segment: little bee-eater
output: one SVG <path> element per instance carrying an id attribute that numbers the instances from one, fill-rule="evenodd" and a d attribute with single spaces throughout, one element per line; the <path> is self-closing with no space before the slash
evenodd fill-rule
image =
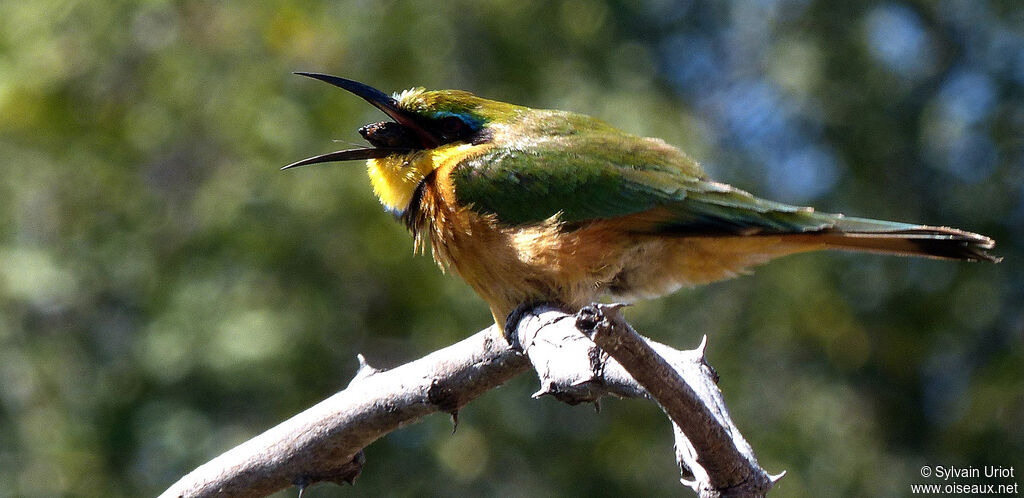
<path id="1" fill-rule="evenodd" d="M 991 238 L 957 229 L 850 217 L 761 199 L 735 187 L 709 179 L 695 160 L 660 139 L 637 137 L 582 114 L 553 110 L 539 110 L 486 99 L 458 90 L 427 91 L 419 87 L 391 96 L 369 86 L 340 77 L 311 73 L 297 73 L 338 86 L 370 102 L 393 120 L 366 125 L 358 130 L 372 147 L 332 152 L 293 163 L 284 168 L 334 161 L 366 160 L 370 181 L 382 205 L 412 231 L 416 248 L 429 241 L 433 257 L 442 268 L 452 268 L 489 304 L 496 323 L 503 327 L 509 314 L 520 307 L 545 301 L 575 310 L 605 296 L 622 301 L 660 296 L 681 288 L 732 277 L 779 256 L 821 249 L 839 249 L 948 259 L 998 261 L 985 251 L 995 246 Z"/>

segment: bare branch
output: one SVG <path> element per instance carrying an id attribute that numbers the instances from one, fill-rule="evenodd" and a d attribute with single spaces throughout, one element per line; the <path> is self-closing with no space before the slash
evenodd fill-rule
<path id="1" fill-rule="evenodd" d="M 730 420 L 713 372 L 704 360 L 705 342 L 695 351 L 679 351 L 640 337 L 623 321 L 616 308 L 596 304 L 572 316 L 552 308 L 538 308 L 523 315 L 514 334 L 526 355 L 512 349 L 494 326 L 467 339 L 393 370 L 383 371 L 371 367 L 360 354 L 360 369 L 348 388 L 196 469 L 166 490 L 162 497 L 263 496 L 293 484 L 302 487 L 321 481 L 352 482 L 360 472 L 364 461 L 362 449 L 383 435 L 437 411 L 456 415 L 461 406 L 534 365 L 542 385 L 534 396 L 551 395 L 567 403 L 596 402 L 604 395 L 655 399 L 672 419 L 676 434 L 677 457 L 689 485 L 702 496 L 732 496 L 765 494 L 775 480 L 762 471 L 749 447 Z"/>
<path id="2" fill-rule="evenodd" d="M 769 476 L 758 464 L 752 450 L 731 420 L 717 385 L 717 375 L 705 361 L 706 338 L 694 351 L 681 351 L 639 336 L 622 318 L 617 305 L 591 305 L 572 316 L 550 307 L 539 308 L 519 322 L 518 338 L 540 378 L 541 388 L 534 396 L 550 395 L 566 403 L 595 402 L 602 396 L 610 394 L 622 397 L 642 397 L 655 400 L 669 416 L 674 428 L 678 461 L 685 478 L 683 482 L 703 497 L 764 495 L 780 476 Z"/>
<path id="3" fill-rule="evenodd" d="M 770 476 L 760 467 L 752 450 L 730 418 L 717 383 L 717 374 L 705 361 L 706 335 L 697 350 L 688 352 L 677 351 L 667 346 L 651 342 L 638 334 L 626 323 L 619 312 L 620 305 L 597 305 L 586 306 L 577 315 L 576 326 L 627 370 L 669 416 L 675 427 L 677 458 L 684 473 L 688 472 L 694 479 L 682 481 L 703 497 L 764 495 L 781 476 Z"/>
<path id="4" fill-rule="evenodd" d="M 468 402 L 526 370 L 529 365 L 524 357 L 511 350 L 496 327 L 490 327 L 462 341 L 415 361 L 388 371 L 379 371 L 368 366 L 362 357 L 360 370 L 347 388 L 275 427 L 197 468 L 166 490 L 160 497 L 234 497 L 263 496 L 292 485 L 306 486 L 321 481 L 352 482 L 359 473 L 363 462 L 362 449 L 385 434 L 439 411 L 453 414 Z"/>

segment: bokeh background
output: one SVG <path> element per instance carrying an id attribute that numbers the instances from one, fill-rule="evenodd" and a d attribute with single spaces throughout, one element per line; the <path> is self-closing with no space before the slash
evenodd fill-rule
<path id="1" fill-rule="evenodd" d="M 997 238 L 1000 266 L 843 254 L 800 255 L 775 262 L 748 276 L 637 305 L 628 314 L 639 330 L 663 342 L 690 348 L 705 334 L 733 417 L 768 470 L 789 472 L 777 488 L 779 496 L 906 495 L 921 465 L 1024 466 L 1024 90 L 1024 8 L 1017 0 L 845 1 L 806 0 L 697 1 L 405 1 L 221 2 L 206 0 L 93 2 L 0 0 L 0 496 L 141 496 L 157 494 L 190 469 L 342 388 L 354 372 L 359 351 L 379 366 L 394 366 L 456 341 L 488 325 L 488 308 L 462 283 L 411 251 L 411 239 L 378 205 L 359 164 L 277 171 L 283 164 L 360 141 L 355 128 L 383 116 L 346 92 L 289 73 L 294 70 L 328 71 L 395 92 L 412 86 L 465 89 L 495 99 L 591 114 L 636 134 L 662 137 L 700 159 L 714 177 L 775 199 L 851 214 L 961 227 Z M 537 381 L 526 374 L 465 408 L 456 435 L 443 415 L 396 432 L 367 448 L 368 465 L 354 487 L 316 486 L 307 496 L 551 495 L 679 495 L 668 421 L 648 402 L 608 400 L 601 411 L 528 398 Z"/>

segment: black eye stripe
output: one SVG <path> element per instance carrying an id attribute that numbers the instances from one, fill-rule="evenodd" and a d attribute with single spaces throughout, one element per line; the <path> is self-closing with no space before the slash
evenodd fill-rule
<path id="1" fill-rule="evenodd" d="M 458 116 L 447 116 L 434 120 L 430 129 L 440 138 L 441 143 L 450 143 L 460 141 L 468 141 L 477 131 Z"/>
<path id="2" fill-rule="evenodd" d="M 441 120 L 441 126 L 447 131 L 460 131 L 468 127 L 462 119 L 454 116 L 449 116 Z"/>
<path id="3" fill-rule="evenodd" d="M 398 123 L 390 121 L 384 121 L 386 122 L 374 123 L 363 126 L 358 131 L 366 140 L 376 147 L 398 149 L 417 149 L 422 147 L 414 132 L 406 127 Z"/>
<path id="4" fill-rule="evenodd" d="M 426 119 L 417 123 L 432 139 L 431 144 L 426 144 L 416 132 L 408 126 L 392 121 L 386 121 L 368 124 L 362 127 L 357 131 L 374 147 L 393 150 L 418 150 L 427 149 L 440 145 L 458 142 L 479 143 L 486 142 L 490 135 L 485 133 L 485 128 L 477 129 L 465 121 L 461 117 L 449 115 L 440 118 Z"/>

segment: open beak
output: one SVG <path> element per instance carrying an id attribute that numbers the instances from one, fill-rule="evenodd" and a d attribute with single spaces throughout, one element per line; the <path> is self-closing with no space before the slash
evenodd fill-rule
<path id="1" fill-rule="evenodd" d="M 362 98 L 382 111 L 397 123 L 414 132 L 422 143 L 424 148 L 432 148 L 439 145 L 439 140 L 417 123 L 414 118 L 400 108 L 399 104 L 395 99 L 381 91 L 359 82 L 335 76 L 317 73 L 301 72 L 294 72 L 296 74 L 320 80 L 346 90 Z M 283 167 L 282 170 L 305 165 L 328 162 L 380 158 L 407 150 L 401 149 L 371 147 L 338 151 L 320 155 L 301 160 Z"/>
<path id="2" fill-rule="evenodd" d="M 319 155 L 308 158 L 292 163 L 281 168 L 283 170 L 306 165 L 330 162 L 337 162 L 353 160 L 362 160 L 385 157 L 389 155 L 405 151 L 401 149 L 376 148 L 363 148 L 343 150 Z"/>

